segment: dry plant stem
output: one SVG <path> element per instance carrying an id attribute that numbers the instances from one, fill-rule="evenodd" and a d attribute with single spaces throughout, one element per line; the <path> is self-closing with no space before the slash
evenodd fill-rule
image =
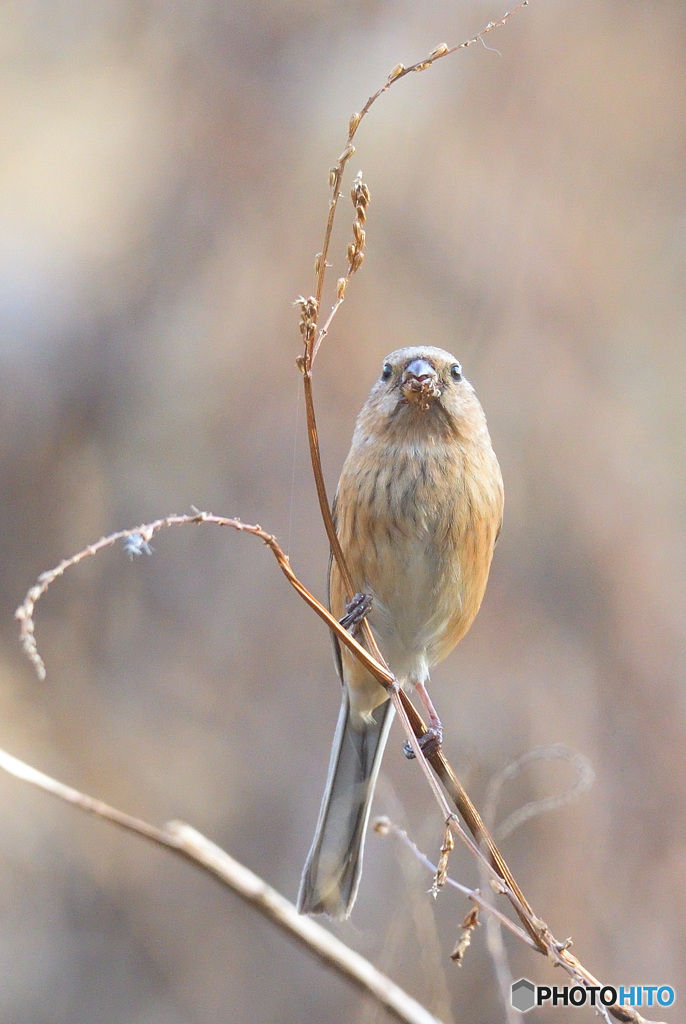
<path id="1" fill-rule="evenodd" d="M 23 646 L 39 677 L 45 678 L 45 668 L 36 646 L 33 616 L 36 603 L 66 570 L 121 540 L 137 537 L 148 543 L 156 533 L 167 527 L 201 523 L 231 528 L 258 537 L 269 547 L 288 581 L 306 602 L 349 649 L 354 653 L 381 684 L 389 688 L 391 697 L 402 720 L 406 722 L 420 763 L 424 759 L 415 737 L 427 731 L 423 721 L 384 665 L 374 659 L 306 588 L 291 569 L 289 560 L 274 537 L 259 526 L 195 510 L 191 514 L 170 516 L 102 538 L 43 574 L 28 592 L 16 615 L 20 622 Z M 506 893 L 536 947 L 580 983 L 595 986 L 598 982 L 536 916 L 521 892 L 474 807 L 441 751 L 430 759 L 433 768 L 463 815 L 476 841 L 471 840 L 448 810 L 445 798 L 439 788 L 438 795 L 452 829 L 482 863 L 493 879 L 501 879 L 500 889 Z M 10 773 L 92 813 L 185 855 L 172 834 L 150 825 L 51 779 L 8 755 L 1 754 L 0 766 Z M 613 1005 L 608 1010 L 616 1019 L 627 1024 L 650 1024 L 635 1010 Z M 491 856 L 485 858 L 478 844 L 485 844 Z M 423 1021 L 435 1020 L 425 1015 Z"/>
<path id="2" fill-rule="evenodd" d="M 506 1024 L 516 1024 L 521 1019 L 518 1012 L 512 1007 L 511 996 L 511 987 L 514 980 L 510 968 L 500 921 L 491 914 L 487 914 L 485 921 L 485 934 L 486 946 L 493 968 L 495 978 L 498 988 Z M 486 900 L 490 905 L 496 902 L 496 896 L 482 865 L 478 864 L 480 887 Z"/>
<path id="3" fill-rule="evenodd" d="M 170 850 L 213 875 L 285 932 L 382 1004 L 394 1018 L 408 1024 L 440 1024 L 435 1017 L 368 961 L 352 950 L 311 918 L 300 915 L 294 905 L 269 886 L 260 878 L 194 829 L 182 822 L 172 822 L 163 828 L 158 828 L 63 784 L 0 750 L 0 767 L 10 774 L 89 812 L 120 826 Z"/>
<path id="4" fill-rule="evenodd" d="M 410 73 L 426 70 L 437 60 L 482 41 L 487 34 L 496 29 L 505 25 L 508 20 L 529 4 L 527 0 L 523 1 L 496 21 L 489 22 L 479 33 L 455 46 L 450 47 L 444 43 L 439 45 L 425 58 L 408 67 L 399 64 L 393 69 L 384 85 L 366 101 L 360 112 L 352 115 L 349 122 L 348 138 L 336 165 L 330 171 L 330 185 L 332 193 L 322 249 L 317 258 L 317 278 L 315 294 L 317 313 L 321 308 L 321 303 L 327 266 L 327 260 L 338 201 L 341 195 L 340 188 L 346 164 L 355 153 L 353 139 L 361 122 L 374 104 L 393 84 Z M 311 370 L 317 351 L 329 327 L 334 314 L 343 300 L 339 297 L 324 328 L 316 339 L 313 338 L 306 356 L 306 369 Z"/>
<path id="5" fill-rule="evenodd" d="M 504 26 L 508 20 L 522 9 L 528 5 L 529 0 L 523 0 L 518 5 L 506 13 L 497 22 L 489 22 L 479 33 L 455 46 L 449 47 L 446 43 L 438 45 L 426 58 L 406 67 L 400 64 L 394 68 L 385 84 L 373 95 L 369 99 L 360 112 L 356 128 L 362 118 L 367 114 L 373 103 L 397 81 L 409 74 L 426 70 L 437 60 L 481 42 L 486 35 L 495 29 Z M 349 137 L 350 142 L 354 131 Z"/>

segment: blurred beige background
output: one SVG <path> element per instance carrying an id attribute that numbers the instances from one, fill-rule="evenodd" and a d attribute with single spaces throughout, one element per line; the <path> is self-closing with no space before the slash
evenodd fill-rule
<path id="1" fill-rule="evenodd" d="M 393 67 L 473 34 L 508 6 L 498 2 L 157 2 L 153 0 L 27 0 L 0 6 L 0 459 L 2 574 L 0 617 L 0 745 L 51 774 L 151 821 L 185 818 L 293 899 L 314 827 L 339 700 L 327 634 L 288 587 L 265 548 L 248 538 L 209 528 L 168 531 L 154 539 L 155 556 L 129 562 L 120 548 L 88 561 L 53 588 L 37 610 L 37 635 L 49 672 L 41 685 L 20 652 L 12 613 L 36 575 L 105 533 L 195 506 L 261 523 L 280 537 L 304 582 L 323 595 L 328 553 L 311 484 L 295 358 L 300 351 L 294 298 L 310 292 L 328 204 L 327 171 L 343 146 L 347 121 Z M 480 44 L 394 86 L 363 123 L 347 184 L 360 167 L 372 193 L 365 263 L 316 366 L 324 465 L 332 494 L 358 410 L 388 350 L 422 339 L 458 355 L 485 408 L 506 482 L 506 517 L 484 606 L 467 640 L 434 675 L 433 694 L 446 726 L 446 750 L 479 805 L 494 772 L 535 745 L 568 743 L 593 760 L 597 785 L 576 804 L 536 819 L 503 844 L 504 853 L 537 911 L 605 983 L 673 985 L 686 1000 L 686 584 L 686 329 L 686 9 L 681 1 L 535 1 Z M 15 1024 L 183 1024 L 371 1021 L 364 999 L 191 866 L 2 775 L 0 792 L 0 1020 Z M 334 929 L 452 1022 L 504 1019 L 481 930 L 461 972 L 447 958 L 467 905 L 446 892 L 434 905 L 393 844 L 371 836 L 361 892 L 352 922 Z M 416 768 L 403 760 L 395 732 L 375 808 L 405 824 L 433 857 L 441 841 L 441 821 Z M 507 790 L 503 812 L 570 784 L 564 765 L 539 765 Z M 549 964 L 508 940 L 513 975 L 562 984 Z M 353 216 L 345 199 L 332 252 L 339 274 Z M 464 883 L 476 884 L 475 865 L 459 850 L 451 869 Z M 557 1010 L 554 1021 L 585 1020 L 590 1011 Z M 677 1022 L 679 1007 L 649 1015 Z"/>

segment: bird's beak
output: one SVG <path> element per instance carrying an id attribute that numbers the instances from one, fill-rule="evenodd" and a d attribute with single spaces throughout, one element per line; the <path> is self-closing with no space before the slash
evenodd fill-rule
<path id="1" fill-rule="evenodd" d="M 441 392 L 438 386 L 438 375 L 434 367 L 425 359 L 418 358 L 411 361 L 405 368 L 401 382 L 401 389 L 407 401 L 418 406 L 424 410 L 428 409 L 432 399 L 438 398 Z"/>

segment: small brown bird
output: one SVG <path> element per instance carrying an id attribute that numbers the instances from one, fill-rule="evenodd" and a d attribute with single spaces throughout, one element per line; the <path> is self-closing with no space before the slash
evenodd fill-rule
<path id="1" fill-rule="evenodd" d="M 481 406 L 455 357 L 438 347 L 404 347 L 390 354 L 357 420 L 351 448 L 343 468 L 334 505 L 334 517 L 340 542 L 357 591 L 372 598 L 368 619 L 389 667 L 403 687 L 413 687 L 428 708 L 431 731 L 425 738 L 435 750 L 441 739 L 441 727 L 426 690 L 430 668 L 445 658 L 470 628 L 484 595 L 493 552 L 502 521 L 503 483 Z M 335 662 L 343 684 L 343 698 L 331 755 L 328 777 L 315 836 L 303 873 L 298 900 L 298 910 L 344 918 L 350 914 L 359 887 L 364 841 L 373 792 L 393 715 L 385 690 L 334 637 Z M 330 611 L 340 620 L 350 610 L 335 562 L 329 572 Z"/>

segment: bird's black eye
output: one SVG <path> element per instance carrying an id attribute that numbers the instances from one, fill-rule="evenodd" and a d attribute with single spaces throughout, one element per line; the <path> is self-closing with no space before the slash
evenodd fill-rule
<path id="1" fill-rule="evenodd" d="M 458 382 L 462 380 L 462 369 L 460 363 L 456 363 L 451 366 L 450 371 L 451 377 L 453 381 Z"/>
<path id="2" fill-rule="evenodd" d="M 382 381 L 387 381 L 391 378 L 392 374 L 392 367 L 390 363 L 386 362 L 383 366 L 381 377 Z"/>

